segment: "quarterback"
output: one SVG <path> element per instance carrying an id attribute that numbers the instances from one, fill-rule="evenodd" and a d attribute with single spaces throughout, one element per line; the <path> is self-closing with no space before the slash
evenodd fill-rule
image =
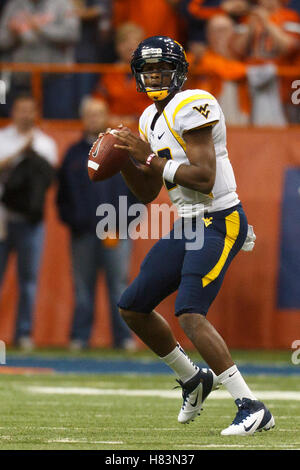
<path id="1" fill-rule="evenodd" d="M 141 42 L 133 55 L 131 67 L 137 83 L 138 91 L 146 93 L 153 102 L 141 115 L 139 123 L 140 138 L 121 125 L 118 134 L 119 143 L 117 147 L 129 150 L 131 157 L 121 174 L 131 190 L 143 202 L 148 203 L 155 199 L 164 183 L 172 202 L 177 208 L 182 223 L 187 217 L 193 222 L 199 217 L 205 221 L 203 248 L 196 250 L 187 250 L 185 234 L 179 239 L 174 236 L 174 228 L 167 237 L 161 238 L 151 249 L 142 263 L 139 274 L 123 294 L 119 302 L 120 313 L 129 326 L 153 352 L 157 354 L 175 373 L 182 389 L 183 403 L 178 416 L 179 423 L 187 423 L 200 414 L 204 399 L 220 384 L 224 385 L 233 398 L 237 406 L 237 413 L 232 423 L 222 431 L 221 435 L 250 435 L 257 431 L 271 429 L 275 424 L 273 416 L 263 403 L 257 400 L 237 368 L 223 339 L 206 317 L 207 313 L 221 286 L 226 271 L 232 260 L 242 247 L 253 244 L 253 240 L 249 239 L 247 219 L 237 193 L 235 178 L 226 147 L 226 130 L 224 116 L 216 99 L 208 92 L 198 89 L 181 91 L 187 75 L 188 65 L 184 50 L 180 44 L 168 37 L 156 35 Z M 168 323 L 155 309 L 161 301 L 177 290 L 175 313 L 183 330 L 209 367 L 201 369 L 192 362 L 178 343 Z"/>

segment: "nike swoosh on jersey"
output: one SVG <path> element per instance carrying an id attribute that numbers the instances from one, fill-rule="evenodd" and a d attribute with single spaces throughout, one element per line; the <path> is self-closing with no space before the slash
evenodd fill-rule
<path id="1" fill-rule="evenodd" d="M 159 136 L 158 137 L 159 141 L 163 136 L 165 132 L 164 132 Z"/>

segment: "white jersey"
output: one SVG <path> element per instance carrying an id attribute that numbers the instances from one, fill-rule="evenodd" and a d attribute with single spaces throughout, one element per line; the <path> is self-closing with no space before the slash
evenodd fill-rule
<path id="1" fill-rule="evenodd" d="M 139 129 L 141 137 L 148 141 L 152 149 L 158 156 L 176 161 L 185 164 L 190 164 L 186 154 L 186 144 L 184 140 L 184 132 L 197 128 L 212 125 L 212 134 L 216 157 L 216 174 L 214 186 L 210 195 L 204 194 L 177 184 L 164 181 L 172 202 L 177 208 L 180 217 L 194 217 L 205 211 L 212 212 L 227 209 L 239 203 L 238 196 L 236 192 L 236 183 L 233 170 L 229 159 L 226 144 L 226 129 L 224 115 L 216 99 L 210 94 L 203 90 L 195 89 L 177 93 L 166 106 L 162 114 L 158 115 L 155 103 L 146 108 L 140 118 Z"/>

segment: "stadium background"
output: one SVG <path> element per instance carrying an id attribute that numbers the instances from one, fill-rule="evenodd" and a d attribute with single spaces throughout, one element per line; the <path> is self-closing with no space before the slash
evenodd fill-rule
<path id="1" fill-rule="evenodd" d="M 298 124 L 289 124 L 281 128 L 263 127 L 228 127 L 228 146 L 238 185 L 238 193 L 243 203 L 249 221 L 254 227 L 257 238 L 254 253 L 241 253 L 227 273 L 223 287 L 208 316 L 232 348 L 290 348 L 299 331 L 300 317 L 299 285 L 300 279 L 299 222 L 299 189 L 300 185 L 299 164 L 300 133 Z M 73 302 L 71 273 L 68 252 L 68 233 L 64 226 L 59 222 L 54 204 L 55 192 L 55 187 L 49 193 L 47 203 L 47 233 L 35 313 L 34 339 L 38 346 L 64 346 L 68 344 Z M 16 296 L 15 263 L 12 259 L 3 285 L 0 306 L 0 338 L 7 343 L 11 342 L 13 334 Z M 111 342 L 107 297 L 104 280 L 100 277 L 97 298 L 96 318 L 91 345 L 97 347 L 110 346 Z M 61 160 L 68 146 L 80 137 L 80 124 L 75 121 L 47 120 L 41 119 L 40 126 L 57 141 Z M 156 25 L 160 30 L 154 31 L 144 17 L 137 17 L 141 10 L 129 2 L 118 2 L 117 23 L 123 22 L 122 15 L 131 15 L 130 20 L 142 23 L 147 35 L 163 32 L 181 40 L 180 34 L 174 29 L 176 22 L 170 15 L 169 4 L 164 6 L 167 11 L 162 10 L 161 1 L 160 6 L 160 21 L 168 17 L 168 28 Z M 160 304 L 159 310 L 170 322 L 181 344 L 187 348 L 192 346 L 183 335 L 173 314 L 175 295 Z M 137 273 L 141 261 L 154 240 L 139 240 L 134 243 L 131 267 L 131 278 Z M 42 98 L 40 83 L 40 71 L 37 65 L 33 83 L 33 90 L 38 99 Z M 156 202 L 168 202 L 167 195 L 163 190 Z M 295 80 L 295 71 L 290 75 L 288 70 L 285 75 Z M 8 123 L 7 119 L 1 119 L 1 127 Z M 69 66 L 70 73 L 76 69 Z M 157 7 L 151 1 L 152 9 Z"/>

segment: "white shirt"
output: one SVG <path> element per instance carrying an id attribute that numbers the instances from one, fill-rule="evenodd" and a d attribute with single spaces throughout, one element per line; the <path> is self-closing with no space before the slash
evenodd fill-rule
<path id="1" fill-rule="evenodd" d="M 27 140 L 27 136 L 18 132 L 17 128 L 13 124 L 6 127 L 1 129 L 0 130 L 0 161 L 1 161 L 17 153 L 25 144 Z M 49 136 L 37 128 L 34 128 L 33 133 L 33 137 L 32 146 L 33 150 L 41 156 L 45 158 L 51 165 L 56 165 L 58 160 L 57 153 L 57 147 L 55 141 Z"/>
<path id="2" fill-rule="evenodd" d="M 186 144 L 184 140 L 184 132 L 195 128 L 213 125 L 212 134 L 216 157 L 216 175 L 214 185 L 210 196 L 177 184 L 164 181 L 171 200 L 177 208 L 179 216 L 184 217 L 196 216 L 205 211 L 212 212 L 226 209 L 240 203 L 236 191 L 236 183 L 233 170 L 229 159 L 226 144 L 226 132 L 225 119 L 220 106 L 215 98 L 209 93 L 203 90 L 195 89 L 177 93 L 166 106 L 163 112 L 157 119 L 154 126 L 153 125 L 157 110 L 154 103 L 146 108 L 140 118 L 139 127 L 141 137 L 148 141 L 152 149 L 157 155 L 167 159 L 171 158 L 183 164 L 190 164 L 186 154 Z"/>
<path id="3" fill-rule="evenodd" d="M 14 155 L 24 147 L 28 137 L 18 132 L 17 128 L 13 125 L 0 129 L 0 161 L 2 161 L 9 157 Z M 32 147 L 34 151 L 47 160 L 53 166 L 57 164 L 58 160 L 57 146 L 54 140 L 49 136 L 37 128 L 34 128 L 33 133 Z M 0 240 L 6 237 L 6 224 L 7 220 L 25 220 L 22 216 L 6 209 L 3 204 L 0 203 Z M 14 165 L 15 165 L 24 158 L 20 154 L 20 158 L 14 160 Z M 0 196 L 3 191 L 3 184 L 0 183 Z"/>

